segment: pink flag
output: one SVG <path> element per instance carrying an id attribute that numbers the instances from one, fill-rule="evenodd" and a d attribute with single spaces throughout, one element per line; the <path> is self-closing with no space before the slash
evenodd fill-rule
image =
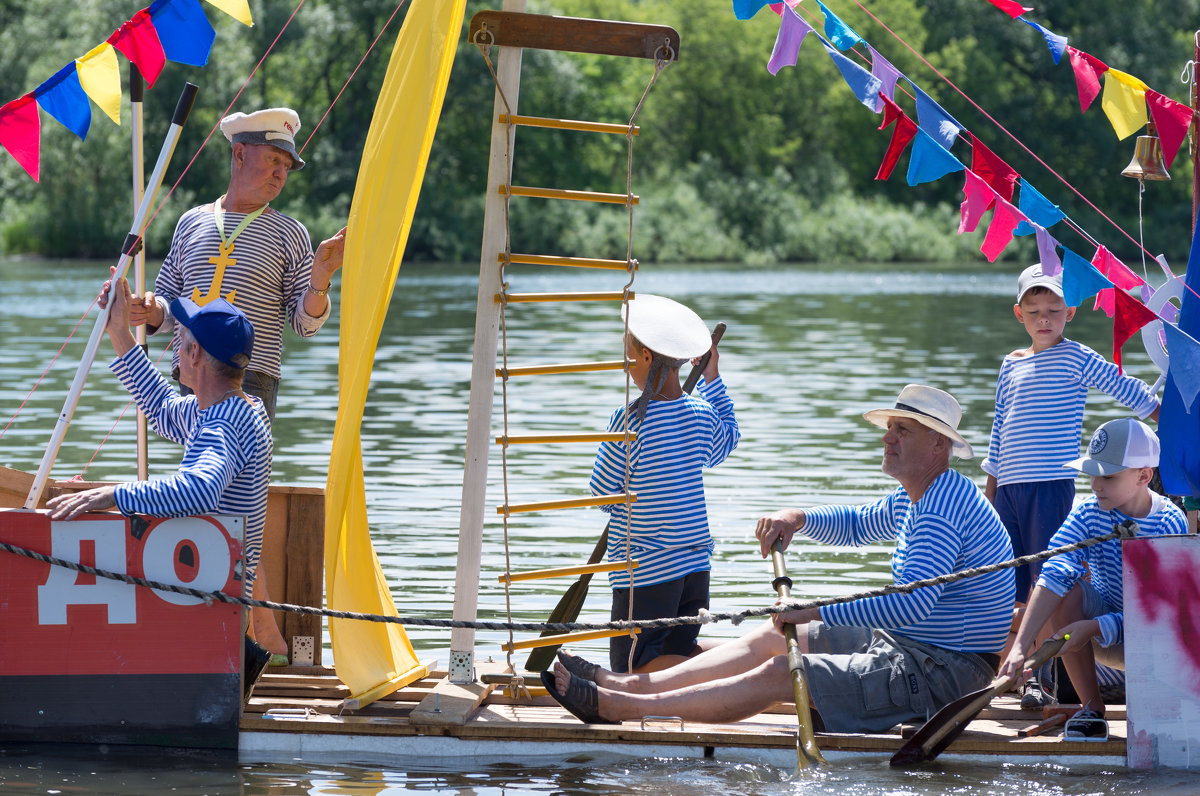
<path id="1" fill-rule="evenodd" d="M 1015 19 L 1025 13 L 1033 10 L 1032 7 L 1024 7 L 1014 0 L 990 0 L 990 2 L 1000 10 L 1007 14 L 1012 18 Z"/>
<path id="2" fill-rule="evenodd" d="M 106 41 L 136 65 L 151 89 L 163 69 L 166 58 L 159 38 L 148 11 L 144 9 L 135 14 L 130 20 L 122 24 Z"/>
<path id="3" fill-rule="evenodd" d="M 980 250 L 990 262 L 994 262 L 1012 240 L 1013 231 L 1020 222 L 1029 220 L 1016 207 L 1001 198 L 997 198 L 994 215 Z"/>
<path id="4" fill-rule="evenodd" d="M 961 217 L 958 234 L 975 231 L 984 213 L 991 208 L 998 198 L 996 192 L 980 177 L 971 170 L 966 168 L 965 173 L 964 193 L 965 199 L 960 207 Z"/>
<path id="5" fill-rule="evenodd" d="M 1016 184 L 1021 177 L 1011 166 L 992 152 L 972 134 L 968 132 L 971 141 L 972 151 L 972 160 L 971 169 L 994 189 L 998 195 L 1006 201 L 1011 201 L 1014 193 Z"/>
<path id="6" fill-rule="evenodd" d="M 1097 250 L 1091 262 L 1094 267 L 1117 287 L 1122 290 L 1131 290 L 1144 284 L 1144 280 L 1139 277 L 1106 249 L 1102 244 Z M 1114 297 L 1116 291 L 1113 287 L 1099 291 L 1096 297 L 1094 309 L 1102 310 L 1108 317 L 1113 318 L 1115 310 Z"/>
<path id="7" fill-rule="evenodd" d="M 903 151 L 915 136 L 918 130 L 918 124 L 910 119 L 897 104 L 881 92 L 879 96 L 884 105 L 884 117 L 879 129 L 884 129 L 894 122 L 896 123 L 889 145 L 875 179 L 885 181 L 889 179 L 899 158 Z"/>
<path id="8" fill-rule="evenodd" d="M 1118 365 L 1119 371 L 1123 373 L 1121 355 L 1121 349 L 1123 345 L 1131 336 L 1148 323 L 1157 319 L 1156 315 L 1149 309 L 1122 290 L 1114 291 L 1115 304 L 1113 339 L 1113 361 Z M 1114 290 L 1110 288 L 1106 293 Z"/>
<path id="9" fill-rule="evenodd" d="M 1170 99 L 1151 89 L 1146 89 L 1145 96 L 1152 119 L 1159 135 L 1165 165 L 1169 169 L 1193 119 L 1193 110 L 1188 106 Z"/>
<path id="10" fill-rule="evenodd" d="M 25 170 L 35 182 L 39 182 L 40 120 L 37 104 L 32 93 L 11 101 L 0 108 L 0 142 Z"/>
<path id="11" fill-rule="evenodd" d="M 1101 89 L 1100 80 L 1101 75 L 1108 70 L 1108 66 L 1093 56 L 1068 45 L 1066 49 L 1076 78 L 1081 108 L 1081 113 L 1086 111 Z"/>

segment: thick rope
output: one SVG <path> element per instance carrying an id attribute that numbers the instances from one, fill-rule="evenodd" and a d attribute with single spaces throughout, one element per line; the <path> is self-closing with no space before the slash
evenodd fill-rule
<path id="1" fill-rule="evenodd" d="M 1108 534 L 991 565 L 961 571 L 905 584 L 895 584 L 855 594 L 788 603 L 778 603 L 771 606 L 732 613 L 712 613 L 704 611 L 695 616 L 599 623 L 525 623 L 432 619 L 417 617 L 401 617 L 342 611 L 233 596 L 220 592 L 209 592 L 109 571 L 36 552 L 0 541 L 0 549 L 13 554 L 92 575 L 120 581 L 133 585 L 192 596 L 206 601 L 229 603 L 309 615 L 414 626 L 445 628 L 469 628 L 481 630 L 564 633 L 581 630 L 604 630 L 655 629 L 729 621 L 737 627 L 748 617 L 770 616 L 790 611 L 844 603 L 896 593 L 910 593 L 916 589 L 946 584 L 1040 561 L 1059 555 L 1117 539 L 1135 538 L 1139 527 L 1131 520 L 1126 520 Z"/>

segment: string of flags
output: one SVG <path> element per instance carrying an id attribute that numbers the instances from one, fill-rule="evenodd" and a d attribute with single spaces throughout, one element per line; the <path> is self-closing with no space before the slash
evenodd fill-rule
<path id="1" fill-rule="evenodd" d="M 41 120 L 40 108 L 84 141 L 90 127 L 93 103 L 116 124 L 120 125 L 122 85 L 117 52 L 137 67 L 151 88 L 168 61 L 202 67 L 206 65 L 215 37 L 215 32 L 198 0 L 156 0 L 119 26 L 108 39 L 65 66 L 32 91 L 0 107 L 0 143 L 37 183 L 40 177 Z M 205 0 L 211 5 L 247 26 L 253 26 L 248 0 Z"/>

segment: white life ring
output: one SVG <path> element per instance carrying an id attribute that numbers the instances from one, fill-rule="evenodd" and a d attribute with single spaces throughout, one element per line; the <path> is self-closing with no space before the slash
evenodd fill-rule
<path id="1" fill-rule="evenodd" d="M 1169 355 L 1165 342 L 1165 334 L 1161 317 L 1163 310 L 1173 299 L 1177 307 L 1181 303 L 1185 288 L 1185 283 L 1177 277 L 1173 276 L 1155 292 L 1145 306 L 1160 317 L 1144 326 L 1141 330 L 1143 345 L 1148 355 L 1161 372 L 1160 376 L 1153 389 L 1156 393 L 1166 378 L 1169 366 Z"/>

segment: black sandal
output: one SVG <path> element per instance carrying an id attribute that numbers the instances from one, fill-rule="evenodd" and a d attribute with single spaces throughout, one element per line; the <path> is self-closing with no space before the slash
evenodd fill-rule
<path id="1" fill-rule="evenodd" d="M 620 722 L 607 720 L 600 716 L 598 710 L 598 690 L 596 684 L 572 674 L 569 685 L 565 693 L 561 693 L 557 690 L 554 672 L 547 670 L 540 673 L 541 680 L 550 696 L 579 720 L 587 724 L 619 724 Z"/>
<path id="2" fill-rule="evenodd" d="M 601 668 L 598 664 L 586 660 L 579 656 L 571 655 L 559 650 L 557 653 L 557 659 L 568 672 L 586 681 L 595 683 L 597 670 Z"/>

